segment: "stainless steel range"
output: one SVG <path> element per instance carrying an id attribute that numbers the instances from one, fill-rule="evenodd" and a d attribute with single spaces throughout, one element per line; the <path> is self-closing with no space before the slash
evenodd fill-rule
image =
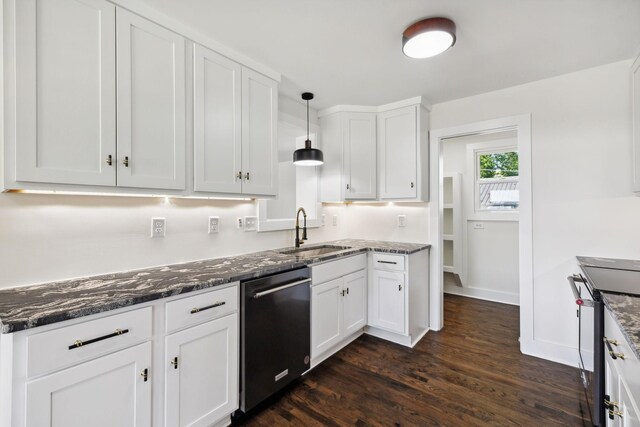
<path id="1" fill-rule="evenodd" d="M 611 346 L 604 335 L 604 309 L 603 294 L 616 294 L 640 296 L 640 261 L 600 258 L 578 257 L 582 273 L 567 277 L 578 306 L 579 343 L 578 347 L 580 355 L 580 368 L 592 422 L 594 426 L 605 427 L 609 400 L 605 394 L 605 346 Z M 585 361 L 586 357 L 582 343 L 585 338 L 585 331 L 593 331 L 593 374 L 585 368 Z M 578 282 L 585 286 L 577 286 Z"/>

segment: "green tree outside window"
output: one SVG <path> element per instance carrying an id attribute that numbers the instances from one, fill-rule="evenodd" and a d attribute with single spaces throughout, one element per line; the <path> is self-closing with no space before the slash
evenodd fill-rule
<path id="1" fill-rule="evenodd" d="M 480 170 L 480 178 L 492 178 L 515 177 L 519 176 L 518 153 L 516 152 L 505 152 L 501 153 L 482 154 L 479 156 Z"/>

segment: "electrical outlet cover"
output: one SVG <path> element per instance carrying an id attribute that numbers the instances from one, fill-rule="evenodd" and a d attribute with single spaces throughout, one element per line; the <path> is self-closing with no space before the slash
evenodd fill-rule
<path id="1" fill-rule="evenodd" d="M 151 221 L 151 237 L 156 238 L 165 237 L 166 227 L 166 219 L 161 217 L 154 217 Z"/>
<path id="2" fill-rule="evenodd" d="M 217 216 L 211 216 L 209 217 L 208 226 L 208 232 L 209 234 L 218 233 L 219 231 L 219 217 Z"/>
<path id="3" fill-rule="evenodd" d="M 398 215 L 398 227 L 406 227 L 406 215 Z"/>
<path id="4" fill-rule="evenodd" d="M 484 223 L 481 222 L 477 222 L 473 224 L 473 228 L 476 229 L 484 229 Z"/>
<path id="5" fill-rule="evenodd" d="M 245 216 L 244 219 L 244 230 L 245 232 L 252 231 L 256 231 L 257 229 L 257 217 L 255 216 Z"/>
<path id="6" fill-rule="evenodd" d="M 333 226 L 337 226 L 338 221 L 338 217 L 337 215 L 333 215 L 332 222 Z"/>

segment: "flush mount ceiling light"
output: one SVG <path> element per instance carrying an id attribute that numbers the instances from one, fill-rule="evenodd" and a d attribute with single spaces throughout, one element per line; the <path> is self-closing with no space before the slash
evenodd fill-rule
<path id="1" fill-rule="evenodd" d="M 456 41 L 456 30 L 455 23 L 447 18 L 436 17 L 421 20 L 409 26 L 403 33 L 403 53 L 412 58 L 428 58 L 442 53 L 454 45 Z"/>
<path id="2" fill-rule="evenodd" d="M 309 100 L 312 100 L 314 97 L 313 93 L 304 92 L 301 98 L 307 102 L 307 138 L 305 142 L 305 148 L 294 151 L 293 156 L 293 163 L 297 166 L 317 166 L 323 164 L 323 155 L 322 151 L 311 147 L 311 141 L 309 137 Z"/>

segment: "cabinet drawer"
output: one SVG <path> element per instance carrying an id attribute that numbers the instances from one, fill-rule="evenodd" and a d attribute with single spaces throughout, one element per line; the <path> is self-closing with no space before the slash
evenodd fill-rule
<path id="1" fill-rule="evenodd" d="M 152 338 L 152 307 L 139 309 L 63 327 L 32 335 L 27 337 L 27 376 L 32 377 L 85 361 L 132 345 Z"/>
<path id="2" fill-rule="evenodd" d="M 366 253 L 330 261 L 322 264 L 311 266 L 312 278 L 312 284 L 314 285 L 326 282 L 366 268 Z"/>
<path id="3" fill-rule="evenodd" d="M 608 347 L 605 344 L 605 358 L 609 360 L 627 385 L 632 396 L 636 401 L 640 405 L 640 362 L 634 353 L 628 342 L 608 309 L 605 309 L 605 337 L 612 342 L 611 347 L 616 356 L 616 360 L 610 355 Z"/>
<path id="4" fill-rule="evenodd" d="M 169 332 L 188 326 L 201 323 L 233 312 L 237 311 L 238 307 L 238 285 L 226 288 L 212 291 L 184 298 L 166 303 L 166 331 Z"/>
<path id="5" fill-rule="evenodd" d="M 373 264 L 373 268 L 380 270 L 397 271 L 405 271 L 405 256 L 403 255 L 388 254 L 378 253 L 372 253 Z"/>

